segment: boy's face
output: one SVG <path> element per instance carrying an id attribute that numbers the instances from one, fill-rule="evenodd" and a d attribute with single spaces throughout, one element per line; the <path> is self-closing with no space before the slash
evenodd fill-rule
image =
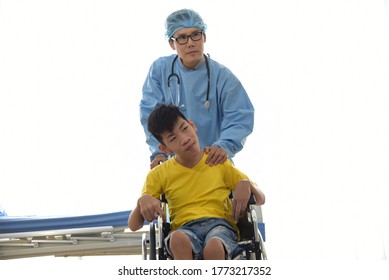
<path id="1" fill-rule="evenodd" d="M 159 148 L 163 151 L 168 154 L 173 153 L 177 156 L 193 156 L 200 152 L 200 145 L 196 133 L 197 129 L 192 121 L 187 121 L 179 117 L 178 120 L 173 129 L 172 132 L 166 132 L 162 133 L 162 138 L 164 145 L 160 144 Z"/>

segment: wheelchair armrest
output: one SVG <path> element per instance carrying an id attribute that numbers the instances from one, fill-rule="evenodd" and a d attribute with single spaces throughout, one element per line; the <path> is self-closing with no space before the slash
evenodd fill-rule
<path id="1" fill-rule="evenodd" d="M 162 194 L 160 197 L 160 201 L 163 203 L 167 203 L 167 201 L 165 195 L 166 194 Z"/>
<path id="2" fill-rule="evenodd" d="M 251 193 L 249 200 L 247 204 L 247 206 L 251 205 L 255 205 L 256 204 L 256 200 L 254 195 L 252 194 Z M 233 199 L 234 194 L 231 190 L 231 192 L 229 196 L 230 199 Z"/>
<path id="3" fill-rule="evenodd" d="M 248 202 L 248 205 L 255 205 L 256 204 L 256 200 L 254 195 L 252 194 L 251 193 L 250 198 Z"/>

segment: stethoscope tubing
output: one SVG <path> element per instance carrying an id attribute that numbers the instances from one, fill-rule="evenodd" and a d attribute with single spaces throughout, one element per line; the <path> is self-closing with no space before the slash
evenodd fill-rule
<path id="1" fill-rule="evenodd" d="M 171 67 L 171 73 L 168 77 L 167 79 L 167 83 L 169 90 L 172 103 L 174 104 L 173 95 L 171 88 L 170 82 L 172 78 L 176 78 L 177 80 L 177 101 L 176 105 L 178 106 L 182 106 L 184 105 L 180 105 L 180 86 L 181 82 L 179 76 L 174 71 L 174 65 L 177 59 L 178 59 L 178 55 L 177 54 L 173 61 Z M 204 54 L 206 64 L 207 72 L 207 89 L 206 100 L 204 104 L 204 105 L 207 110 L 210 106 L 209 96 L 210 88 L 210 70 L 207 55 Z"/>

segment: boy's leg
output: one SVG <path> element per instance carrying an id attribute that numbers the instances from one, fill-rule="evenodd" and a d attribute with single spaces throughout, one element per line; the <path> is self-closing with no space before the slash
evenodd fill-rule
<path id="1" fill-rule="evenodd" d="M 226 255 L 225 249 L 223 243 L 217 238 L 210 238 L 204 248 L 203 253 L 204 260 L 224 260 Z"/>
<path id="2" fill-rule="evenodd" d="M 175 259 L 203 259 L 203 251 L 206 243 L 210 247 L 206 249 L 206 253 L 209 249 L 208 255 L 208 259 L 224 259 L 226 254 L 229 259 L 237 244 L 237 236 L 235 231 L 228 221 L 220 218 L 206 218 L 193 221 L 188 223 L 176 230 L 170 233 L 165 240 L 165 244 L 168 251 Z M 191 256 L 187 255 L 183 256 L 180 254 L 184 252 L 186 253 L 191 252 Z M 217 239 L 210 243 L 211 239 Z M 214 251 L 216 251 L 217 255 L 214 255 Z M 174 239 L 172 244 L 172 238 Z"/>
<path id="3" fill-rule="evenodd" d="M 169 244 L 170 250 L 175 260 L 192 260 L 193 258 L 192 250 L 192 246 L 191 242 L 189 238 L 185 233 L 179 231 L 176 231 L 172 232 L 170 237 Z"/>
<path id="4" fill-rule="evenodd" d="M 204 260 L 207 256 L 205 254 L 207 251 L 208 257 L 217 257 L 217 259 L 232 259 L 237 250 L 239 250 L 238 237 L 236 232 L 229 222 L 222 219 L 218 219 L 215 227 L 214 227 L 208 232 L 204 242 L 205 243 L 204 252 Z M 214 252 L 210 251 L 214 250 Z"/>

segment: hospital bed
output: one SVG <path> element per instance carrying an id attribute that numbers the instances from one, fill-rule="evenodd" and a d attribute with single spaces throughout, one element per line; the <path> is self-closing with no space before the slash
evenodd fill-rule
<path id="1" fill-rule="evenodd" d="M 86 256 L 109 255 L 141 255 L 142 251 L 141 244 L 143 230 L 132 232 L 127 229 L 127 222 L 130 211 L 117 212 L 102 214 L 79 216 L 59 216 L 61 217 L 39 216 L 16 217 L 8 216 L 0 217 L 0 260 L 30 257 L 45 256 Z"/>

